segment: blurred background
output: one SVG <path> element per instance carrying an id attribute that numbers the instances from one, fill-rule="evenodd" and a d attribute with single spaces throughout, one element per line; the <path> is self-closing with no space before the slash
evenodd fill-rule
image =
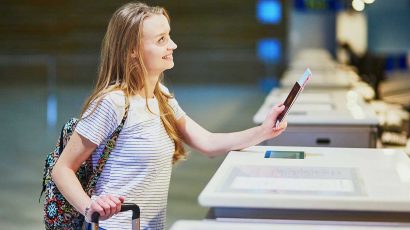
<path id="1" fill-rule="evenodd" d="M 165 6 L 171 17 L 171 35 L 179 47 L 174 54 L 175 67 L 165 73 L 165 83 L 175 95 L 184 111 L 206 129 L 216 132 L 229 132 L 248 128 L 254 125 L 252 118 L 270 91 L 280 85 L 281 77 L 299 52 L 308 49 L 322 50 L 330 54 L 332 59 L 339 64 L 349 66 L 374 93 L 369 99 L 378 101 L 399 108 L 404 125 L 399 126 L 403 128 L 380 140 L 380 146 L 391 144 L 405 149 L 408 144 L 408 114 L 410 103 L 410 74 L 409 70 L 410 42 L 410 0 L 295 0 L 291 1 L 277 0 L 145 1 L 151 5 Z M 90 93 L 96 80 L 100 46 L 109 20 L 113 12 L 127 1 L 98 1 L 0 0 L 0 82 L 1 94 L 0 175 L 0 229 L 42 229 L 42 201 L 38 202 L 46 153 L 52 150 L 61 127 L 69 117 L 78 116 L 85 99 Z M 197 197 L 224 158 L 208 159 L 192 149 L 188 160 L 178 164 L 174 167 L 170 190 L 168 210 L 168 225 L 179 219 L 202 219 L 208 211 L 198 205 Z M 381 117 L 380 129 L 386 126 Z"/>

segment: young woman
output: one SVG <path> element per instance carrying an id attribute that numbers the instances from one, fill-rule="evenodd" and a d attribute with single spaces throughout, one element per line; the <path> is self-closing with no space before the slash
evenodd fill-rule
<path id="1" fill-rule="evenodd" d="M 210 133 L 195 122 L 183 111 L 165 86 L 161 84 L 164 71 L 173 67 L 173 51 L 178 47 L 170 38 L 169 18 L 166 11 L 159 7 L 150 7 L 142 3 L 129 3 L 118 9 L 111 18 L 103 41 L 98 81 L 94 91 L 85 104 L 81 119 L 75 131 L 54 168 L 52 173 L 53 179 L 61 192 L 72 205 L 89 219 L 92 212 L 99 212 L 101 221 L 100 226 L 104 229 L 130 229 L 130 213 L 118 213 L 124 200 L 138 204 L 141 209 L 141 229 L 165 229 L 166 207 L 172 164 L 185 156 L 183 142 L 211 157 L 247 147 L 278 136 L 287 127 L 284 121 L 279 128 L 275 128 L 275 119 L 284 109 L 283 105 L 274 106 L 262 125 L 239 132 L 229 133 Z M 82 188 L 75 174 L 81 164 L 91 156 L 95 165 L 107 139 L 120 123 L 125 111 L 126 103 L 129 103 L 129 111 L 125 124 L 97 183 L 94 196 L 89 197 Z"/>

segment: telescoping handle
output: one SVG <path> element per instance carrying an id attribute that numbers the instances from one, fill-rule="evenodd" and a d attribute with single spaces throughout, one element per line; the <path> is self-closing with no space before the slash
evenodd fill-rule
<path id="1" fill-rule="evenodd" d="M 126 203 L 122 204 L 120 212 L 129 211 L 131 210 L 132 212 L 132 229 L 135 230 L 139 230 L 140 228 L 140 209 L 138 205 L 137 204 L 129 203 Z M 91 216 L 92 226 L 92 230 L 98 230 L 99 228 L 99 218 L 100 216 L 98 212 L 94 212 Z"/>

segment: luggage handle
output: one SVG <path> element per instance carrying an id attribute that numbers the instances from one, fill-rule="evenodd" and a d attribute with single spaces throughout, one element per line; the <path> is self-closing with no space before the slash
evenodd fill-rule
<path id="1" fill-rule="evenodd" d="M 121 207 L 120 213 L 121 212 L 130 211 L 131 209 L 132 213 L 132 215 L 133 225 L 135 220 L 139 220 L 135 222 L 137 223 L 136 229 L 139 229 L 140 210 L 139 206 L 137 204 L 129 203 L 123 203 Z M 98 229 L 98 228 L 99 219 L 100 215 L 98 212 L 94 212 L 93 214 L 92 212 L 91 218 L 92 224 L 93 224 L 93 229 Z M 94 228 L 94 227 L 98 227 L 97 228 Z"/>

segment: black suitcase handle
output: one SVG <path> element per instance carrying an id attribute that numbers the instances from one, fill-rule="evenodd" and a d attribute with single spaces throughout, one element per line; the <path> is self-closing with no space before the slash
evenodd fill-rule
<path id="1" fill-rule="evenodd" d="M 122 204 L 120 212 L 129 211 L 131 210 L 132 212 L 132 219 L 133 221 L 139 219 L 140 217 L 140 209 L 138 205 L 137 204 L 129 203 L 126 203 Z M 98 226 L 100 214 L 98 212 L 94 212 L 93 214 L 92 212 L 91 218 L 92 224 L 97 224 Z"/>

